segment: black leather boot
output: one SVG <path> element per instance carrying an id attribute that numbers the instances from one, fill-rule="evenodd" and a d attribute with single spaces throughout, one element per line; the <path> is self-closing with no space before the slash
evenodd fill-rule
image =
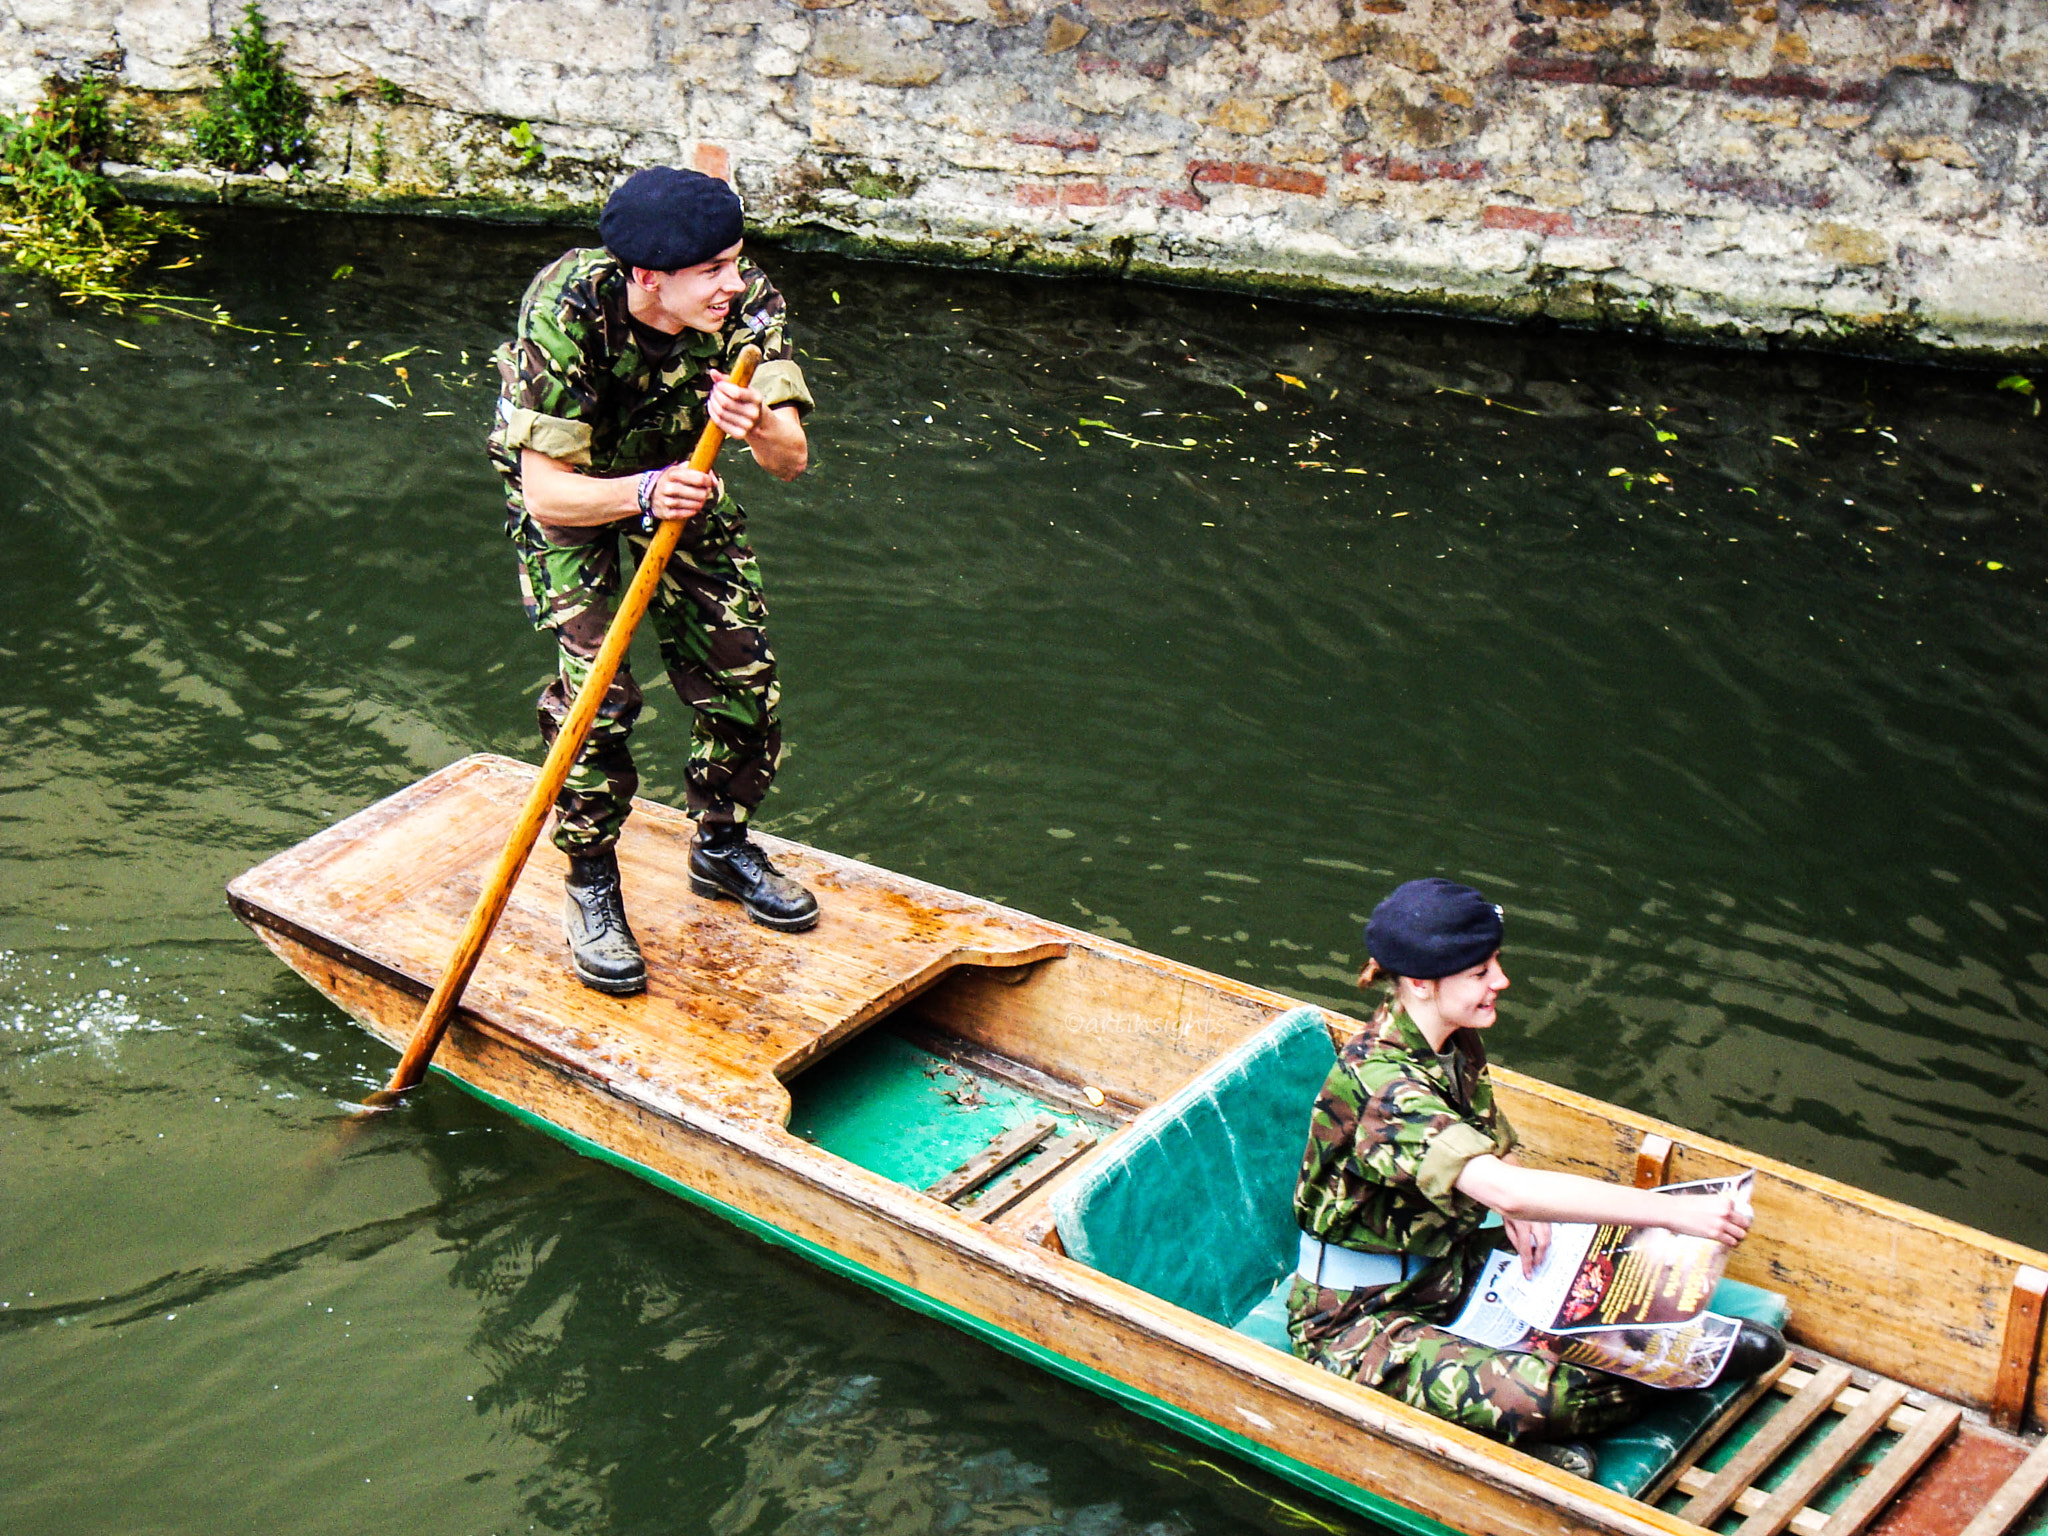
<path id="1" fill-rule="evenodd" d="M 645 991 L 647 967 L 626 918 L 615 851 L 608 849 L 599 854 L 570 857 L 563 912 L 564 932 L 571 952 L 572 968 L 584 985 L 608 994 L 629 995 Z"/>
<path id="2" fill-rule="evenodd" d="M 820 913 L 815 897 L 798 882 L 780 873 L 761 849 L 747 838 L 744 827 L 727 825 L 713 830 L 708 836 L 701 830 L 693 841 L 689 863 L 691 889 L 700 896 L 712 898 L 728 897 L 740 901 L 754 922 L 783 931 L 804 931 L 816 924 Z"/>
<path id="3" fill-rule="evenodd" d="M 1754 1378 L 1777 1364 L 1786 1355 L 1787 1347 L 1782 1335 L 1774 1328 L 1744 1319 L 1723 1369 L 1722 1380 L 1741 1380 Z"/>

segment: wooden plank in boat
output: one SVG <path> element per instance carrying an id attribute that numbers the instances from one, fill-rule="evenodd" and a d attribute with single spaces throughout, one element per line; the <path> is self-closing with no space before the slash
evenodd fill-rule
<path id="1" fill-rule="evenodd" d="M 2001 1346 L 2000 1361 L 1989 1414 L 1994 1425 L 2013 1433 L 2021 1431 L 2043 1330 L 2044 1300 L 2048 1300 L 2048 1271 L 2025 1265 L 2014 1278 Z"/>
<path id="2" fill-rule="evenodd" d="M 738 904 L 695 897 L 686 884 L 690 821 L 675 810 L 639 801 L 618 852 L 628 903 L 649 963 L 649 991 L 642 997 L 610 998 L 583 988 L 568 974 L 558 915 L 565 860 L 547 843 L 535 851 L 466 996 L 464 1008 L 603 1078 L 620 1073 L 667 1087 L 733 1115 L 781 1124 L 789 1102 L 780 1081 L 837 1041 L 958 966 L 1022 965 L 1066 951 L 1061 929 L 954 893 L 939 892 L 863 864 L 760 837 L 783 867 L 818 891 L 824 916 L 809 934 L 781 934 L 750 923 Z M 238 878 L 229 889 L 238 911 L 252 921 L 360 957 L 403 984 L 425 989 L 437 976 L 534 771 L 510 760 L 478 756 L 464 760 Z"/>
<path id="3" fill-rule="evenodd" d="M 1792 1354 L 1793 1363 L 1778 1376 L 1774 1384 L 1776 1390 L 1788 1396 L 1795 1396 L 1812 1380 L 1815 1372 L 1828 1362 L 1807 1352 L 1795 1349 Z M 1905 1434 L 1917 1426 L 1926 1411 L 1909 1400 L 1894 1410 L 1884 1427 L 1894 1433 Z M 1832 1411 L 1843 1414 L 1851 1412 L 1867 1398 L 1868 1388 L 1854 1384 L 1854 1374 L 1852 1370 L 1852 1384 L 1842 1387 L 1830 1405 Z"/>
<path id="4" fill-rule="evenodd" d="M 1643 1495 L 1644 1502 L 1654 1505 L 1659 1503 L 1666 1493 L 1731 1431 L 1766 1394 L 1773 1390 L 1790 1367 L 1791 1360 L 1789 1354 L 1748 1384 L 1736 1395 L 1700 1430 L 1667 1470 Z"/>
<path id="5" fill-rule="evenodd" d="M 1046 1145 L 1033 1162 L 1015 1171 L 987 1189 L 969 1205 L 962 1206 L 964 1213 L 979 1221 L 992 1221 L 1044 1184 L 1095 1145 L 1096 1137 L 1085 1130 L 1073 1128 L 1062 1133 Z"/>
<path id="6" fill-rule="evenodd" d="M 1820 1536 L 1856 1536 L 1899 1495 L 1939 1449 L 1956 1433 L 1963 1411 L 1953 1404 L 1944 1404 L 1924 1411 L 1921 1418 L 1859 1482 L 1850 1496 L 1834 1511 Z"/>
<path id="7" fill-rule="evenodd" d="M 1961 1536 L 2003 1536 L 2048 1487 L 2048 1440 L 2044 1440 L 1989 1500 Z"/>
<path id="8" fill-rule="evenodd" d="M 1806 1506 L 1795 1512 L 1786 1527 L 1795 1536 L 1820 1536 L 1829 1518 L 1826 1512 Z M 1764 1507 L 1770 1496 L 1766 1490 L 1749 1486 L 1738 1494 L 1731 1507 L 1737 1517 L 1750 1517 Z M 1696 1467 L 1681 1475 L 1676 1485 L 1680 1492 L 1695 1493 L 1704 1488 L 1710 1480 L 1711 1475 Z M 1685 1529 L 1689 1531 L 1701 1529 L 1688 1524 Z"/>
<path id="9" fill-rule="evenodd" d="M 1865 1400 L 1838 1423 L 1819 1445 L 1802 1457 L 1784 1481 L 1773 1490 L 1765 1504 L 1739 1527 L 1736 1536 L 1779 1536 L 1797 1512 L 1804 1508 L 1857 1454 L 1870 1439 L 1882 1430 L 1886 1419 L 1904 1400 L 1907 1388 L 1893 1381 L 1871 1387 Z"/>
<path id="10" fill-rule="evenodd" d="M 1057 1122 L 1051 1116 L 1041 1116 L 994 1139 L 984 1148 L 927 1188 L 924 1193 L 948 1205 L 1032 1152 L 1057 1129 Z"/>
<path id="11" fill-rule="evenodd" d="M 1952 1437 L 1870 1529 L 1872 1536 L 1960 1536 L 1961 1531 L 2024 1460 L 2029 1450 L 2022 1442 L 1966 1417 Z"/>
<path id="12" fill-rule="evenodd" d="M 1848 1367 L 1832 1363 L 1822 1368 L 1799 1394 L 1783 1407 L 1710 1479 L 1679 1512 L 1682 1519 L 1710 1528 L 1736 1503 L 1737 1497 L 1751 1486 L 1823 1414 L 1828 1412 L 1837 1393 L 1850 1382 Z"/>

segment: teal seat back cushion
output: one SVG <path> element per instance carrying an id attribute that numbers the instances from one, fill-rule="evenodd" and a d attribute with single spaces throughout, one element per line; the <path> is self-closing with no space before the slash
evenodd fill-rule
<path id="1" fill-rule="evenodd" d="M 1313 1102 L 1336 1057 L 1319 1010 L 1305 1007 L 1287 1012 L 1212 1064 L 1183 1089 L 1140 1115 L 1100 1158 L 1055 1195 L 1052 1204 L 1060 1240 L 1070 1257 L 1227 1327 L 1235 1324 L 1271 1293 L 1277 1279 L 1293 1269 L 1299 1240 L 1292 1207 Z"/>

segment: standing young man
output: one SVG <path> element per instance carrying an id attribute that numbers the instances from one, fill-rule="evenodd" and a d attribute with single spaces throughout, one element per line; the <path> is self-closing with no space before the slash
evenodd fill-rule
<path id="1" fill-rule="evenodd" d="M 621 544 L 644 557 L 657 519 L 687 524 L 648 612 L 671 685 L 695 713 L 685 792 L 697 829 L 690 853 L 690 882 L 699 895 L 737 898 L 755 921 L 784 930 L 806 930 L 818 920 L 815 897 L 776 869 L 747 835 L 746 823 L 767 792 L 780 756 L 779 695 L 757 562 L 746 538 L 745 513 L 716 476 L 683 466 L 708 418 L 748 448 L 757 464 L 785 482 L 804 472 L 808 450 L 802 419 L 813 402 L 784 330 L 784 300 L 762 271 L 742 258 L 743 206 L 727 183 L 692 171 L 657 167 L 637 171 L 611 194 L 599 222 L 603 248 L 570 250 L 536 275 L 520 306 L 516 336 L 494 355 L 503 382 L 488 452 L 508 487 L 507 531 L 519 552 L 522 599 L 536 628 L 554 634 L 559 672 L 538 699 L 542 738 L 551 744 L 599 650 L 621 590 Z M 643 694 L 622 664 L 557 804 L 554 840 L 570 860 L 563 919 L 574 971 L 588 987 L 621 995 L 645 989 L 645 965 L 624 911 L 615 847 L 639 781 L 628 746 Z M 734 386 L 725 373 L 745 345 L 758 345 L 764 358 L 749 387 Z"/>

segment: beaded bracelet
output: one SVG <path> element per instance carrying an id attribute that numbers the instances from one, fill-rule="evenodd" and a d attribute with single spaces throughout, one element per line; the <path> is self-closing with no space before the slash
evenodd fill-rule
<path id="1" fill-rule="evenodd" d="M 641 525 L 644 532 L 653 533 L 656 521 L 652 509 L 652 500 L 654 489 L 666 469 L 659 468 L 643 472 L 638 481 L 636 495 L 641 515 Z"/>

